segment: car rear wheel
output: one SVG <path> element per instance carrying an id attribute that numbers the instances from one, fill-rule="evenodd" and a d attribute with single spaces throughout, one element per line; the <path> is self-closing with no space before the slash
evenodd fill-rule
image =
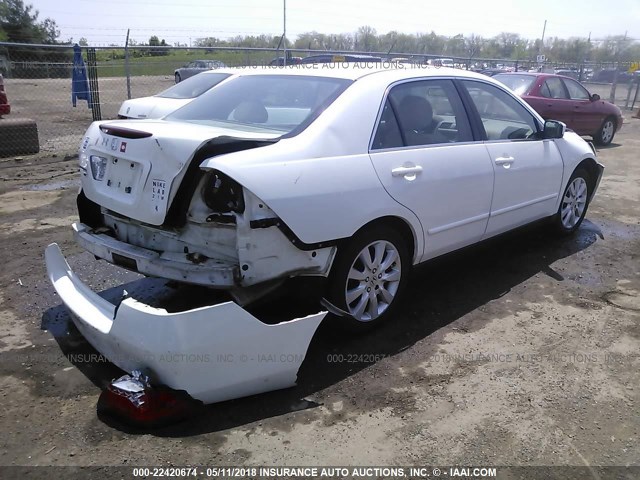
<path id="1" fill-rule="evenodd" d="M 590 177 L 587 171 L 578 167 L 571 177 L 563 194 L 557 213 L 554 217 L 554 224 L 558 233 L 565 235 L 571 234 L 577 230 L 585 217 L 590 196 Z"/>
<path id="2" fill-rule="evenodd" d="M 595 143 L 599 145 L 605 146 L 610 144 L 614 137 L 616 129 L 616 120 L 612 117 L 607 117 L 603 122 L 599 130 L 594 138 Z"/>
<path id="3" fill-rule="evenodd" d="M 334 319 L 339 327 L 352 331 L 362 331 L 367 330 L 385 321 L 393 312 L 404 289 L 411 266 L 411 262 L 405 240 L 394 230 L 386 226 L 379 225 L 365 230 L 356 235 L 346 247 L 339 252 L 333 267 L 328 289 L 329 300 L 336 306 L 348 314 Z"/>
<path id="4" fill-rule="evenodd" d="M 175 82 L 176 84 L 180 82 L 181 81 L 181 77 L 179 73 L 175 73 Z"/>

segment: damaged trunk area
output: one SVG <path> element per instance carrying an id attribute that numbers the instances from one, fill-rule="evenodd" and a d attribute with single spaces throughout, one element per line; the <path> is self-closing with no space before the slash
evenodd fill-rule
<path id="1" fill-rule="evenodd" d="M 288 277 L 301 275 L 327 277 L 335 252 L 335 245 L 305 245 L 266 204 L 223 172 L 216 170 L 203 170 L 200 165 L 207 159 L 274 144 L 277 140 L 254 140 L 222 136 L 205 142 L 183 168 L 184 172 L 174 184 L 158 179 L 152 163 L 146 182 L 153 184 L 137 190 L 149 192 L 149 200 L 157 211 L 164 200 L 166 211 L 162 224 L 155 225 L 124 214 L 106 200 L 102 202 L 91 200 L 83 189 L 78 196 L 79 223 L 73 225 L 77 242 L 97 257 L 124 268 L 146 275 L 228 291 L 238 304 L 247 305 L 278 288 Z M 85 174 L 83 188 L 88 181 L 90 190 L 95 182 Z M 111 181 L 107 169 L 106 182 Z"/>

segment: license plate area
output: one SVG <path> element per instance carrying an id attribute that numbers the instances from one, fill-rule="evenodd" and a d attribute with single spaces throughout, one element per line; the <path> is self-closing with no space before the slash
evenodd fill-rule
<path id="1" fill-rule="evenodd" d="M 112 253 L 112 259 L 114 264 L 132 271 L 138 272 L 137 261 L 133 259 L 127 257 L 116 253 Z"/>
<path id="2" fill-rule="evenodd" d="M 142 171 L 142 165 L 138 163 L 115 157 L 111 157 L 108 161 L 109 163 L 106 172 L 104 183 L 109 190 L 117 192 L 124 195 L 135 195 L 138 187 L 139 189 L 139 182 Z"/>

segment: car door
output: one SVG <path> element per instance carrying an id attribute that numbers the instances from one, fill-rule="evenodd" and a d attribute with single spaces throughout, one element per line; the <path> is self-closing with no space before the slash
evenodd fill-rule
<path id="1" fill-rule="evenodd" d="M 191 77 L 192 76 L 199 72 L 199 62 L 195 61 L 193 61 L 188 64 L 185 70 L 185 78 Z"/>
<path id="2" fill-rule="evenodd" d="M 421 222 L 425 237 L 425 249 L 420 260 L 424 260 L 478 241 L 483 237 L 489 215 L 493 185 L 493 168 L 485 146 L 480 142 L 474 142 L 468 118 L 452 79 L 429 79 L 404 82 L 393 85 L 384 102 L 370 148 L 370 157 L 379 179 L 391 197 L 414 212 Z"/>
<path id="3" fill-rule="evenodd" d="M 578 133 L 582 135 L 592 134 L 597 132 L 604 119 L 604 115 L 599 111 L 597 102 L 592 101 L 589 92 L 577 81 L 567 78 L 562 79 L 566 87 L 569 95 L 573 103 L 572 119 L 571 124 L 573 129 Z"/>
<path id="4" fill-rule="evenodd" d="M 485 237 L 489 237 L 540 218 L 551 215 L 555 212 L 563 171 L 562 158 L 554 141 L 540 139 L 540 125 L 533 115 L 511 94 L 497 86 L 480 81 L 466 80 L 461 82 L 467 91 L 472 111 L 477 112 L 476 120 L 483 131 L 485 145 L 491 159 L 495 174 L 492 204 Z"/>

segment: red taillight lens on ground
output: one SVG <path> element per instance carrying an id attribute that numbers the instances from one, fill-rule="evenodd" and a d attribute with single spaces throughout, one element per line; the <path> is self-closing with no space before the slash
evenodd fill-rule
<path id="1" fill-rule="evenodd" d="M 126 424 L 138 427 L 147 428 L 166 426 L 186 419 L 198 413 L 203 406 L 202 402 L 194 399 L 184 391 L 177 391 L 164 386 L 152 387 L 144 377 L 138 374 L 138 377 L 126 375 L 112 382 L 101 394 L 97 406 L 98 414 L 110 416 Z"/>

